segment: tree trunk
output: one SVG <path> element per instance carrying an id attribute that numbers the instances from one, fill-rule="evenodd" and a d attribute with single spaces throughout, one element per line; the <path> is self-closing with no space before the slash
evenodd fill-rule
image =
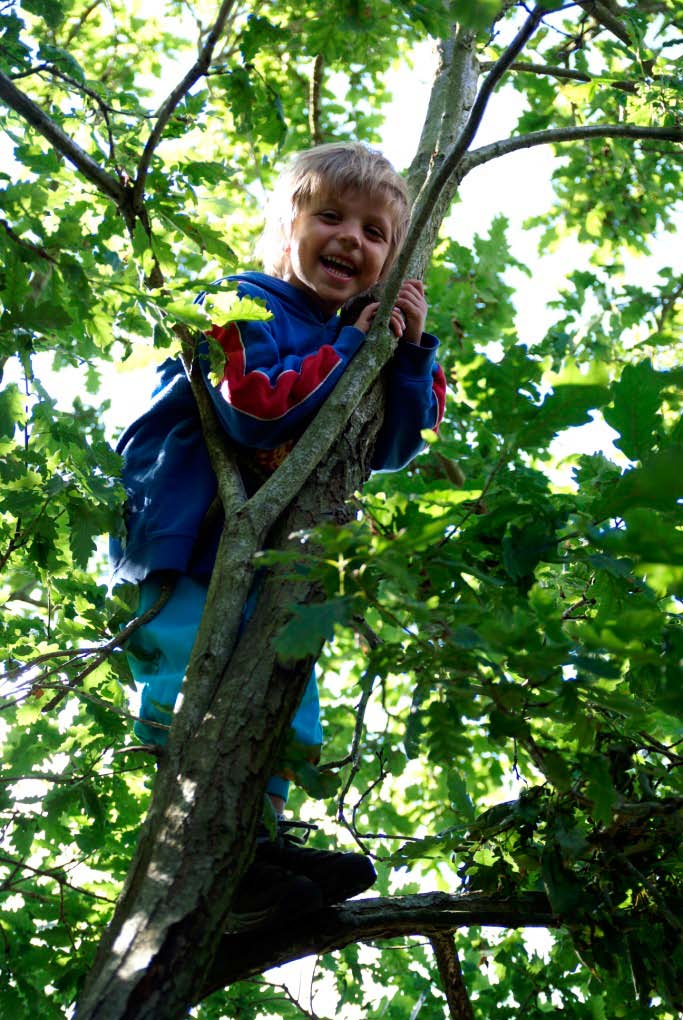
<path id="1" fill-rule="evenodd" d="M 196 730 L 182 744 L 172 740 L 155 787 L 154 796 L 125 889 L 103 941 L 79 1005 L 78 1020 L 170 1019 L 183 1017 L 204 984 L 224 928 L 234 888 L 247 865 L 269 775 L 309 675 L 312 658 L 284 668 L 274 650 L 274 639 L 289 615 L 289 606 L 316 597 L 309 582 L 286 583 L 275 570 L 265 583 L 255 611 L 223 669 L 210 704 Z M 367 479 L 370 455 L 380 419 L 375 398 L 357 410 L 334 453 L 316 472 L 274 530 L 269 544 L 280 549 L 298 541 L 289 536 L 334 515 L 336 520 L 348 519 L 347 497 Z M 220 610 L 209 602 L 204 621 L 209 639 L 224 626 Z M 194 656 L 206 668 L 215 658 Z"/>

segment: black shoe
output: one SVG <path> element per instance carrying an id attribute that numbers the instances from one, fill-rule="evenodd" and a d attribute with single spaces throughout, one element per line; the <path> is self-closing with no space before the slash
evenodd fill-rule
<path id="1" fill-rule="evenodd" d="M 324 905 L 322 892 L 314 882 L 305 876 L 293 873 L 279 865 L 255 860 L 244 875 L 236 892 L 231 911 L 227 920 L 226 933 L 246 932 L 266 926 L 275 926 L 319 909 Z"/>
<path id="2" fill-rule="evenodd" d="M 290 872 L 312 881 L 321 890 L 324 905 L 337 904 L 362 892 L 373 884 L 377 876 L 371 861 L 363 855 L 358 853 L 312 849 L 303 845 L 310 830 L 316 827 L 307 823 L 286 821 L 280 818 L 276 840 L 272 840 L 266 835 L 264 826 L 258 831 L 255 862 L 279 866 Z M 306 829 L 304 838 L 292 835 L 291 829 Z"/>

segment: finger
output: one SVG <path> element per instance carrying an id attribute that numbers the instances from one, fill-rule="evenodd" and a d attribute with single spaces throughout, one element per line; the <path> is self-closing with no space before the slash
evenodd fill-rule
<path id="1" fill-rule="evenodd" d="M 424 295 L 422 292 L 414 288 L 403 287 L 399 293 L 397 300 L 397 305 L 402 306 L 405 302 L 416 308 L 421 308 L 426 307 L 426 303 Z"/>
<path id="2" fill-rule="evenodd" d="M 359 316 L 355 324 L 357 329 L 358 328 L 365 332 L 368 331 L 379 305 L 378 303 L 371 303 L 365 307 Z"/>
<path id="3" fill-rule="evenodd" d="M 401 289 L 406 288 L 419 295 L 424 296 L 424 286 L 421 280 L 415 279 L 408 279 L 403 281 Z"/>
<path id="4" fill-rule="evenodd" d="M 399 308 L 395 307 L 392 311 L 390 318 L 390 327 L 395 336 L 399 339 L 403 334 L 406 327 L 406 321 L 405 317 Z"/>

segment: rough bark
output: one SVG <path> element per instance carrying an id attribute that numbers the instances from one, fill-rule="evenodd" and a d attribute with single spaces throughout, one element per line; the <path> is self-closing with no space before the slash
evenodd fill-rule
<path id="1" fill-rule="evenodd" d="M 444 932 L 438 932 L 431 935 L 430 939 L 435 956 L 442 985 L 445 992 L 451 1020 L 475 1020 L 472 1004 L 465 984 L 458 954 L 452 934 Z"/>
<path id="2" fill-rule="evenodd" d="M 554 927 L 558 924 L 544 893 L 529 893 L 510 900 L 475 893 L 456 895 L 441 893 L 426 893 L 394 898 L 376 898 L 354 901 L 318 912 L 287 925 L 286 930 L 270 929 L 247 937 L 223 936 L 201 992 L 201 999 L 227 985 L 263 972 L 271 967 L 310 955 L 330 952 L 355 942 L 375 942 L 414 935 L 433 939 L 447 938 L 458 928 L 479 925 L 509 928 L 522 927 Z"/>
<path id="3" fill-rule="evenodd" d="M 279 662 L 272 643 L 287 617 L 289 602 L 304 602 L 315 594 L 307 583 L 286 586 L 275 571 L 264 586 L 256 611 L 228 660 L 219 661 L 228 647 L 219 597 L 209 606 L 203 626 L 204 648 L 199 648 L 188 676 L 187 711 L 178 718 L 169 745 L 127 883 L 101 947 L 79 1006 L 78 1017 L 102 1020 L 182 1017 L 202 986 L 221 935 L 235 885 L 247 865 L 267 781 L 285 731 L 306 684 L 312 661 L 305 660 L 289 668 Z M 378 419 L 368 402 L 355 414 L 335 452 L 316 471 L 271 535 L 271 543 L 284 549 L 293 534 L 329 516 L 331 507 L 339 521 L 346 516 L 345 498 L 365 480 Z M 191 688 L 196 673 L 204 674 L 205 685 Z M 196 700 L 209 702 L 203 712 L 197 711 Z M 234 547 L 223 550 L 234 557 Z"/>

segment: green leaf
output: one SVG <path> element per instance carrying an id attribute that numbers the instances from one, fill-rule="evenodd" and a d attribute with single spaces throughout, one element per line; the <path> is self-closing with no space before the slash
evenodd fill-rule
<path id="1" fill-rule="evenodd" d="M 452 13 L 455 20 L 467 27 L 478 29 L 482 29 L 492 24 L 500 10 L 501 6 L 500 0 L 482 0 L 474 5 L 468 0 L 453 0 L 452 7 Z"/>
<path id="2" fill-rule="evenodd" d="M 673 509 L 683 497 L 683 446 L 671 446 L 651 455 L 643 461 L 642 466 L 626 471 L 604 496 L 599 498 L 594 507 L 594 513 L 598 519 L 621 516 L 634 507 L 650 507 L 656 509 Z"/>
<path id="3" fill-rule="evenodd" d="M 649 359 L 634 365 L 625 365 L 619 382 L 613 387 L 613 405 L 603 410 L 605 421 L 621 435 L 616 444 L 631 460 L 643 460 L 651 453 L 660 422 L 659 411 L 661 399 L 661 390 L 665 383 L 665 375 L 654 370 Z"/>
<path id="4" fill-rule="evenodd" d="M 83 569 L 87 567 L 90 558 L 95 550 L 95 540 L 100 530 L 98 523 L 91 520 L 88 515 L 81 512 L 72 515 L 69 542 L 75 564 Z"/>
<path id="5" fill-rule="evenodd" d="M 422 686 L 418 685 L 414 690 L 409 711 L 406 719 L 404 741 L 405 754 L 409 760 L 419 756 L 425 727 L 425 714 L 423 710 L 423 704 L 428 695 L 428 691 Z"/>
<path id="6" fill-rule="evenodd" d="M 544 848 L 541 858 L 543 882 L 554 913 L 562 918 L 575 919 L 579 911 L 579 906 L 582 902 L 584 895 L 581 883 L 571 870 L 565 863 L 562 855 L 557 847 L 549 845 Z"/>
<path id="7" fill-rule="evenodd" d="M 85 75 L 83 70 L 78 62 L 70 52 L 52 44 L 43 42 L 38 51 L 38 60 L 53 64 L 62 71 L 81 82 L 85 82 Z"/>
<path id="8" fill-rule="evenodd" d="M 201 305 L 189 300 L 176 300 L 168 302 L 164 306 L 164 310 L 172 321 L 182 322 L 196 329 L 209 329 L 212 323 L 211 317 L 205 308 Z"/>
<path id="9" fill-rule="evenodd" d="M 520 581 L 530 578 L 539 562 L 553 556 L 558 540 L 555 529 L 541 517 L 537 520 L 526 522 L 520 525 L 510 524 L 502 541 L 503 561 L 506 570 L 513 580 Z"/>
<path id="10" fill-rule="evenodd" d="M 474 805 L 467 789 L 466 783 L 462 775 L 458 772 L 454 770 L 449 770 L 447 780 L 449 797 L 453 806 L 458 814 L 468 821 L 474 820 L 476 811 Z"/>
<path id="11" fill-rule="evenodd" d="M 0 436 L 12 438 L 17 425 L 22 426 L 27 422 L 26 399 L 21 393 L 17 385 L 12 383 L 5 387 L 0 393 Z"/>
<path id="12" fill-rule="evenodd" d="M 322 771 L 315 765 L 310 762 L 303 761 L 295 764 L 292 769 L 293 775 L 298 785 L 302 787 L 308 795 L 317 799 L 328 799 L 334 797 L 338 792 L 341 780 L 339 774 Z"/>
<path id="13" fill-rule="evenodd" d="M 235 252 L 223 238 L 206 223 L 199 222 L 194 218 L 165 208 L 160 212 L 164 219 L 178 229 L 204 252 L 218 256 L 227 266 L 233 266 L 237 259 Z"/>
<path id="14" fill-rule="evenodd" d="M 23 9 L 42 18 L 50 29 L 55 29 L 60 26 L 65 17 L 64 3 L 63 0 L 22 0 L 22 5 Z"/>
<path id="15" fill-rule="evenodd" d="M 279 657 L 284 663 L 297 661 L 311 655 L 318 655 L 323 642 L 332 638 L 335 625 L 347 623 L 353 611 L 353 605 L 350 599 L 340 598 L 317 604 L 302 605 L 294 607 L 291 619 L 282 629 L 274 642 Z"/>
<path id="16" fill-rule="evenodd" d="M 207 292 L 204 302 L 213 322 L 223 325 L 233 321 L 267 321 L 273 318 L 272 313 L 262 300 L 246 297 L 239 297 L 235 291 L 218 290 Z"/>

